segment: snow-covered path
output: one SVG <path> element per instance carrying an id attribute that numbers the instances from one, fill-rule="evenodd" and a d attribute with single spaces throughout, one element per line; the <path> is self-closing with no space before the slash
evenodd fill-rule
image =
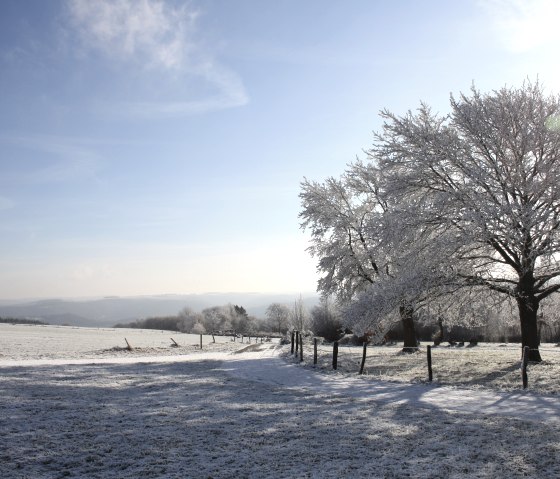
<path id="1" fill-rule="evenodd" d="M 325 397 L 350 397 L 356 400 L 370 401 L 379 403 L 406 404 L 410 406 L 484 415 L 498 415 L 509 416 L 532 421 L 560 421 L 560 397 L 536 395 L 529 391 L 509 392 L 499 392 L 477 389 L 468 389 L 422 384 L 412 384 L 377 381 L 361 377 L 333 374 L 323 374 L 287 361 L 279 357 L 274 349 L 267 349 L 258 353 L 247 353 L 240 355 L 239 359 L 228 360 L 225 367 L 229 373 L 241 378 L 281 387 L 303 389 Z"/>

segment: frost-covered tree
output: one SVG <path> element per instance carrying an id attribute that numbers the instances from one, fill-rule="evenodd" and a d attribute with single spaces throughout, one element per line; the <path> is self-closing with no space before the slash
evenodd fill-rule
<path id="1" fill-rule="evenodd" d="M 202 322 L 195 322 L 192 327 L 190 331 L 191 333 L 196 334 L 204 334 L 207 332 Z"/>
<path id="2" fill-rule="evenodd" d="M 203 320 L 203 317 L 201 313 L 195 312 L 190 308 L 186 307 L 179 312 L 178 317 L 182 321 L 182 326 L 181 331 L 186 332 L 194 332 L 193 328 L 194 328 L 196 324 L 200 324 Z"/>
<path id="3" fill-rule="evenodd" d="M 468 261 L 476 263 L 474 270 L 460 275 L 466 285 L 483 286 L 513 298 L 517 303 L 523 345 L 531 348 L 531 360 L 540 362 L 537 316 L 541 301 L 560 289 L 558 255 L 560 251 L 560 99 L 556 96 L 547 96 L 540 85 L 527 82 L 520 88 L 506 88 L 484 95 L 473 87 L 469 95 L 451 96 L 451 112 L 444 116 L 433 114 L 428 106 L 423 105 L 414 113 L 398 116 L 387 111 L 382 112 L 384 124 L 370 152 L 371 159 L 379 163 L 387 182 L 387 189 L 394 203 L 414 212 L 415 221 L 410 227 L 430 227 L 446 233 L 456 246 L 453 257 L 456 262 Z"/>
<path id="4" fill-rule="evenodd" d="M 246 334 L 255 332 L 256 328 L 256 322 L 254 317 L 249 316 L 247 312 L 244 307 L 236 305 L 227 305 L 226 308 L 230 316 L 232 325 L 234 330 L 240 333 Z"/>
<path id="5" fill-rule="evenodd" d="M 271 303 L 267 308 L 265 313 L 268 322 L 268 326 L 271 331 L 275 331 L 283 334 L 288 330 L 290 323 L 290 312 L 289 308 L 285 305 L 280 303 Z"/>
<path id="6" fill-rule="evenodd" d="M 292 308 L 290 312 L 290 320 L 292 328 L 299 331 L 305 331 L 308 329 L 309 321 L 309 315 L 304 303 L 302 296 L 300 295 L 298 299 L 296 299 Z"/>
<path id="7" fill-rule="evenodd" d="M 203 309 L 201 313 L 203 318 L 202 321 L 204 328 L 209 332 L 227 329 L 232 329 L 232 324 L 231 324 L 229 315 L 224 310 L 223 306 L 215 306 Z"/>
<path id="8" fill-rule="evenodd" d="M 323 274 L 318 283 L 318 290 L 325 295 L 335 295 L 340 303 L 345 305 L 345 319 L 349 326 L 361 334 L 366 332 L 382 336 L 391 328 L 395 310 L 403 326 L 405 351 L 412 352 L 417 345 L 414 323 L 414 314 L 417 307 L 428 300 L 448 282 L 449 270 L 439 256 L 441 241 L 426 228 L 407 228 L 408 219 L 397 207 L 386 193 L 382 173 L 373 162 L 367 165 L 359 162 L 350 165 L 339 179 L 331 178 L 322 183 L 305 180 L 302 184 L 301 198 L 303 209 L 299 216 L 303 219 L 302 227 L 311 230 L 311 242 L 310 253 L 318 259 L 318 270 Z"/>
<path id="9" fill-rule="evenodd" d="M 222 306 L 218 306 L 207 308 L 202 311 L 202 322 L 206 331 L 229 330 L 233 330 L 239 333 L 245 334 L 254 332 L 256 325 L 255 318 L 248 315 L 245 309 L 241 306 L 229 304 Z"/>

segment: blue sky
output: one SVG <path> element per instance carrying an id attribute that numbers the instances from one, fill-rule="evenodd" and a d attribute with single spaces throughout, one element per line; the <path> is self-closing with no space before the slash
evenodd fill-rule
<path id="1" fill-rule="evenodd" d="M 304 176 L 319 180 L 338 174 L 372 142 L 372 131 L 381 128 L 377 113 L 385 107 L 400 114 L 417 107 L 422 99 L 440 112 L 447 111 L 449 94 L 468 90 L 473 81 L 484 91 L 537 78 L 551 91 L 560 92 L 560 69 L 557 65 L 559 4 L 553 0 L 517 1 L 308 1 L 212 0 L 205 1 L 99 0 L 2 0 L 0 10 L 0 299 L 212 292 L 311 292 L 316 286 L 315 262 L 305 252 L 307 237 L 299 228 L 299 185 Z"/>

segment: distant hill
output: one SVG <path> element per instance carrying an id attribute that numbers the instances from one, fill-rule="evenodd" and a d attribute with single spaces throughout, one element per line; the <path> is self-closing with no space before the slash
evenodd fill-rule
<path id="1" fill-rule="evenodd" d="M 110 297 L 80 300 L 52 299 L 22 302 L 0 302 L 0 317 L 26 318 L 38 320 L 53 324 L 79 326 L 102 327 L 112 326 L 120 322 L 128 322 L 148 317 L 157 316 L 174 315 L 187 306 L 196 312 L 208 307 L 218 306 L 230 303 L 243 306 L 249 314 L 263 319 L 267 306 L 274 302 L 283 303 L 290 307 L 300 295 L 294 294 L 234 293 L 208 293 L 206 294 L 176 295 L 144 296 L 136 297 Z M 310 293 L 302 296 L 307 307 L 310 308 L 319 302 L 318 294 Z"/>

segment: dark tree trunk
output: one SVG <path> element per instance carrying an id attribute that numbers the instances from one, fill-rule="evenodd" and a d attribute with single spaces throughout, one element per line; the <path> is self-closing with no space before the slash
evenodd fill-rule
<path id="1" fill-rule="evenodd" d="M 522 347 L 529 346 L 529 361 L 538 362 L 542 361 L 539 350 L 538 349 L 540 341 L 537 322 L 537 315 L 539 304 L 536 298 L 522 296 L 517 298 L 517 302 L 519 311 L 521 329 L 522 343 Z"/>
<path id="2" fill-rule="evenodd" d="M 404 339 L 403 352 L 411 353 L 418 351 L 413 314 L 414 310 L 412 306 L 408 303 L 400 306 L 399 311 L 403 328 Z"/>
<path id="3" fill-rule="evenodd" d="M 529 346 L 529 361 L 538 362 L 542 361 L 538 348 L 540 343 L 538 328 L 537 315 L 539 306 L 539 302 L 534 293 L 534 281 L 532 272 L 520 278 L 516 300 L 518 306 L 520 321 L 522 340 L 522 347 Z"/>
<path id="4" fill-rule="evenodd" d="M 439 316 L 437 321 L 438 329 L 438 330 L 434 336 L 434 346 L 439 346 L 443 340 L 444 338 L 444 334 L 443 323 L 442 319 Z"/>

